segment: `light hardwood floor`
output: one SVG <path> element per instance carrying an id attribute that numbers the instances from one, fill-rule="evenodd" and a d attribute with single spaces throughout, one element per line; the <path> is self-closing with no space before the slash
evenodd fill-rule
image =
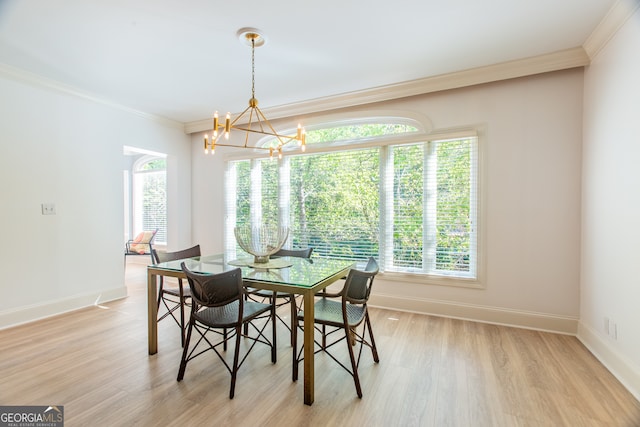
<path id="1" fill-rule="evenodd" d="M 221 425 L 246 426 L 564 426 L 640 426 L 640 403 L 595 359 L 575 337 L 380 309 L 370 309 L 381 362 L 374 365 L 370 353 L 364 354 L 360 369 L 364 397 L 358 400 L 351 377 L 325 355 L 316 355 L 315 403 L 310 407 L 302 403 L 302 382 L 291 382 L 291 357 L 287 331 L 279 325 L 278 364 L 270 364 L 268 350 L 256 347 L 239 373 L 234 400 L 228 400 L 229 375 L 211 353 L 189 363 L 183 382 L 175 381 L 181 352 L 178 327 L 166 320 L 159 324 L 159 354 L 147 355 L 145 266 L 129 264 L 126 278 L 130 296 L 122 300 L 0 331 L 0 405 L 64 405 L 66 426 L 198 426 Z"/>

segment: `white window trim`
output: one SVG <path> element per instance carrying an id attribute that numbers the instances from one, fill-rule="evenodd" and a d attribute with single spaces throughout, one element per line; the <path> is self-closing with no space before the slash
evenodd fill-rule
<path id="1" fill-rule="evenodd" d="M 486 169 L 483 163 L 486 140 L 486 124 L 471 125 L 438 130 L 427 133 L 420 132 L 400 135 L 388 135 L 355 141 L 340 141 L 336 143 L 308 145 L 304 154 L 326 153 L 337 151 L 351 150 L 355 148 L 382 147 L 397 145 L 475 137 L 477 140 L 475 153 L 476 161 L 472 161 L 472 172 L 475 176 L 476 184 L 475 203 L 472 202 L 473 215 L 476 220 L 474 229 L 476 243 L 470 253 L 472 271 L 468 272 L 471 277 L 454 276 L 443 272 L 439 274 L 389 271 L 379 273 L 380 279 L 422 284 L 481 289 L 485 289 L 486 278 L 484 277 L 486 248 L 485 239 L 484 203 L 485 181 L 484 176 Z M 231 161 L 261 159 L 270 157 L 263 152 L 230 153 L 224 158 L 229 178 Z M 225 227 L 225 249 L 231 250 L 232 246 L 235 255 L 235 237 L 229 224 L 235 224 L 235 218 L 227 217 L 227 227 Z M 392 245 L 384 244 L 379 256 L 381 264 L 392 254 Z M 389 209 L 393 210 L 393 204 L 380 194 L 381 214 Z M 230 203 L 235 203 L 235 192 L 227 192 L 225 211 Z M 279 204 L 282 214 L 288 213 L 288 207 L 279 194 Z M 380 178 L 388 173 L 385 168 L 386 162 L 381 162 Z M 324 123 L 324 127 L 344 125 L 344 121 L 329 123 Z M 284 159 L 276 160 L 281 162 L 291 156 L 299 153 L 285 152 Z M 354 123 L 371 123 L 376 121 L 358 121 L 354 119 Z M 389 217 L 381 218 L 381 227 L 385 226 L 384 221 Z M 393 185 L 388 178 L 385 182 L 386 186 Z M 385 194 L 392 193 L 386 188 Z"/>

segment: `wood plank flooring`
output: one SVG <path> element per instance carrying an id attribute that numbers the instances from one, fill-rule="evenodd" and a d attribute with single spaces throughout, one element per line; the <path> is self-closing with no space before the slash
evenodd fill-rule
<path id="1" fill-rule="evenodd" d="M 228 400 L 230 376 L 212 353 L 189 362 L 183 382 L 175 381 L 181 354 L 179 329 L 168 319 L 159 324 L 159 354 L 147 355 L 145 267 L 131 262 L 127 268 L 128 298 L 25 325 L 0 331 L 0 405 L 64 405 L 66 426 L 209 426 L 218 425 L 241 426 L 566 426 L 640 426 L 640 403 L 597 361 L 575 337 L 380 309 L 370 309 L 381 362 L 374 364 L 370 352 L 363 355 L 360 372 L 364 397 L 358 400 L 351 377 L 324 354 L 316 355 L 315 403 L 310 407 L 302 403 L 302 381 L 291 382 L 291 349 L 286 328 L 279 324 L 278 364 L 271 364 L 267 348 L 256 347 L 239 373 L 234 400 Z"/>

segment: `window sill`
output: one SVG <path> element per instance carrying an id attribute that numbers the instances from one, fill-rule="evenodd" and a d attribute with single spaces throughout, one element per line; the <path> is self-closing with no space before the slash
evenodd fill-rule
<path id="1" fill-rule="evenodd" d="M 447 276 L 433 275 L 410 273 L 388 271 L 386 272 L 381 272 L 378 276 L 381 280 L 406 282 L 426 285 L 449 286 L 476 289 L 485 289 L 485 287 L 478 278 L 467 278 Z"/>

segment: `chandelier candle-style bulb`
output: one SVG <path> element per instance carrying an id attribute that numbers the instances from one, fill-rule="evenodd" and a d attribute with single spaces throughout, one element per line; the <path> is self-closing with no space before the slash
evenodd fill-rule
<path id="1" fill-rule="evenodd" d="M 207 154 L 208 154 L 208 136 L 206 133 L 204 136 L 204 153 Z"/>
<path id="2" fill-rule="evenodd" d="M 302 129 L 301 142 L 301 151 L 304 152 L 306 148 L 306 132 L 304 128 Z"/>
<path id="3" fill-rule="evenodd" d="M 230 126 L 231 128 L 230 121 L 230 113 L 228 113 L 226 114 L 225 123 L 225 139 L 229 140 Z"/>
<path id="4" fill-rule="evenodd" d="M 218 134 L 219 121 L 218 112 L 216 111 L 213 118 L 213 137 L 211 138 L 217 138 Z"/>

